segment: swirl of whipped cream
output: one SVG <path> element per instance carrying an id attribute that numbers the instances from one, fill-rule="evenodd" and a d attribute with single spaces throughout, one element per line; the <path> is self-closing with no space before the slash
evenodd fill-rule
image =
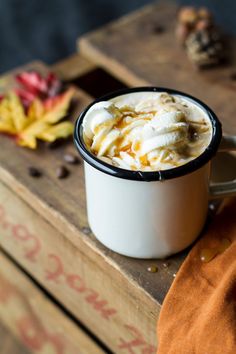
<path id="1" fill-rule="evenodd" d="M 92 140 L 91 149 L 92 151 L 97 153 L 98 156 L 103 156 L 110 147 L 117 139 L 120 135 L 120 131 L 112 129 L 115 124 L 117 124 L 122 117 L 122 115 L 117 107 L 113 103 L 105 101 L 101 101 L 93 105 L 88 111 L 84 119 L 83 124 L 84 134 L 88 139 Z"/>
<path id="2" fill-rule="evenodd" d="M 121 104 L 118 100 L 114 102 L 108 101 L 102 101 L 97 103 L 90 107 L 85 116 L 83 121 L 83 125 L 85 141 L 93 153 L 103 160 L 122 168 L 136 170 L 141 170 L 146 171 L 170 168 L 176 166 L 176 161 L 181 160 L 181 151 L 185 151 L 189 143 L 189 130 L 190 122 L 196 116 L 199 122 L 203 122 L 199 118 L 199 112 L 194 110 L 184 102 L 165 93 L 159 95 L 154 95 L 148 99 L 134 104 L 132 100 L 134 96 L 129 96 L 129 104 Z"/>
<path id="3" fill-rule="evenodd" d="M 188 125 L 185 119 L 185 115 L 179 111 L 174 112 L 167 112 L 160 115 L 155 115 L 153 119 L 148 123 L 144 126 L 141 135 L 141 145 L 140 154 L 141 156 L 150 152 L 156 149 L 167 148 L 174 147 L 181 144 L 185 144 L 186 142 L 188 130 Z"/>

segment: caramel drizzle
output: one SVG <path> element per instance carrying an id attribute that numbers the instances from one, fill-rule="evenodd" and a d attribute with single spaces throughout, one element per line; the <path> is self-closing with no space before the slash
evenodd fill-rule
<path id="1" fill-rule="evenodd" d="M 130 125 L 137 117 L 146 121 L 151 120 L 157 112 L 156 110 L 144 111 L 136 111 L 129 106 L 125 106 L 120 108 L 122 115 L 117 121 L 115 125 L 113 125 L 113 129 L 121 130 Z M 196 149 L 196 143 L 202 146 L 202 142 L 199 138 L 198 143 L 195 141 L 190 143 L 188 149 L 185 153 L 185 161 L 174 161 L 175 159 L 173 157 L 167 161 L 166 158 L 161 158 L 159 162 L 164 163 L 170 163 L 174 166 L 177 167 L 184 164 L 188 162 L 188 160 L 199 156 L 199 154 L 196 154 L 194 150 Z M 135 158 L 137 153 L 140 149 L 141 145 L 138 141 L 133 148 L 134 151 L 132 151 L 130 143 L 122 147 L 121 146 L 127 134 L 124 134 L 124 136 L 118 138 L 115 143 L 115 155 L 112 156 L 120 157 L 120 152 L 124 152 L 128 153 L 131 157 Z M 188 121 L 189 125 L 189 129 L 193 128 L 197 133 L 204 133 L 208 128 L 206 121 Z M 139 157 L 142 166 L 146 167 L 151 165 L 151 160 L 150 162 L 146 154 L 143 156 Z M 110 122 L 102 124 L 102 127 L 109 126 Z M 130 117 L 132 121 L 126 121 L 123 119 Z M 96 133 L 101 129 L 100 125 L 97 129 Z M 134 165 L 130 168 L 134 169 Z M 97 155 L 95 151 L 93 152 Z M 178 153 L 178 151 L 175 152 Z"/>

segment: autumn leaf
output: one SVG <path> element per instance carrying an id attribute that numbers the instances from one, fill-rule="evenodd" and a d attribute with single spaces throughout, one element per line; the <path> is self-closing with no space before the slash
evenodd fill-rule
<path id="1" fill-rule="evenodd" d="M 51 126 L 40 133 L 38 137 L 39 139 L 47 141 L 52 142 L 59 138 L 65 138 L 73 133 L 73 124 L 72 124 L 69 122 L 63 122 L 55 125 Z"/>
<path id="2" fill-rule="evenodd" d="M 19 97 L 13 92 L 9 92 L 0 102 L 0 132 L 7 133 L 15 136 L 17 144 L 33 149 L 37 148 L 37 141 L 38 139 L 51 142 L 59 138 L 66 138 L 72 134 L 73 130 L 73 123 L 66 121 L 59 123 L 66 115 L 72 98 L 74 93 L 74 89 L 70 89 L 65 92 L 50 99 L 50 103 L 45 101 L 45 102 L 38 98 L 35 98 L 30 104 L 26 114 Z"/>
<path id="3" fill-rule="evenodd" d="M 25 128 L 25 127 L 28 123 L 28 119 L 25 114 L 23 104 L 22 106 L 21 102 L 19 98 L 14 92 L 10 92 L 8 97 L 8 107 L 11 114 L 12 120 L 17 132 L 19 132 Z"/>
<path id="4" fill-rule="evenodd" d="M 12 124 L 11 122 L 3 121 L 0 120 L 0 131 L 1 133 L 14 134 L 16 133 L 15 129 Z"/>
<path id="5" fill-rule="evenodd" d="M 47 122 L 52 124 L 57 122 L 62 119 L 61 118 L 65 116 L 69 106 L 70 101 L 74 94 L 74 89 L 70 88 L 67 92 L 50 99 L 50 106 L 48 103 L 49 101 L 45 103 L 45 109 L 46 111 L 42 119 L 43 120 Z"/>
<path id="6" fill-rule="evenodd" d="M 57 78 L 55 74 L 51 72 L 46 75 L 48 76 L 44 77 L 38 72 L 36 71 L 25 71 L 20 73 L 15 76 L 16 81 L 22 86 L 16 89 L 15 91 L 21 99 L 24 105 L 24 106 L 28 108 L 32 101 L 38 98 L 44 100 L 48 98 L 57 96 L 61 92 L 62 86 L 62 82 Z"/>
<path id="7" fill-rule="evenodd" d="M 39 73 L 35 71 L 30 72 L 24 71 L 26 72 L 20 72 L 22 73 L 16 75 L 16 80 L 28 91 L 26 92 L 31 92 L 32 94 L 37 95 L 41 93 L 46 93 L 47 91 L 47 82 Z"/>
<path id="8" fill-rule="evenodd" d="M 41 118 L 44 113 L 44 108 L 43 103 L 40 101 L 41 100 L 36 98 L 36 99 L 33 100 L 28 109 L 28 117 L 32 120 L 37 120 Z"/>
<path id="9" fill-rule="evenodd" d="M 49 124 L 40 120 L 38 120 L 34 122 L 22 132 L 17 136 L 17 143 L 22 146 L 27 147 L 32 149 L 36 149 L 37 145 L 37 139 L 40 134 L 41 133 L 49 128 Z"/>
<path id="10" fill-rule="evenodd" d="M 19 98 L 14 92 L 10 92 L 9 94 L 4 97 L 0 103 L 0 129 L 1 133 L 2 131 L 6 133 L 14 134 L 22 130 L 27 124 L 27 118 L 24 112 L 24 108 Z"/>

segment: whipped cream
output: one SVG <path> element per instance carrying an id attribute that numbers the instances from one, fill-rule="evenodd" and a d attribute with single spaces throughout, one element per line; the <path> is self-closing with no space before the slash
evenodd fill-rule
<path id="1" fill-rule="evenodd" d="M 118 96 L 108 101 L 101 101 L 93 105 L 87 112 L 83 121 L 83 126 L 84 140 L 87 146 L 97 157 L 106 162 L 125 169 L 147 171 L 163 170 L 179 166 L 186 163 L 200 155 L 210 143 L 212 132 L 211 124 L 205 112 L 198 106 L 191 101 L 181 96 L 174 95 L 170 95 L 166 93 L 150 92 L 145 91 Z"/>

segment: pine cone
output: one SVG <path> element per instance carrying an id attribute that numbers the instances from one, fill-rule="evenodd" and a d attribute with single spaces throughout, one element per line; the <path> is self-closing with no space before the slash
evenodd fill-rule
<path id="1" fill-rule="evenodd" d="M 186 6 L 181 8 L 178 15 L 178 19 L 179 23 L 187 25 L 194 26 L 194 25 L 198 18 L 198 14 L 196 8 L 191 6 Z"/>
<path id="2" fill-rule="evenodd" d="M 224 57 L 224 51 L 222 38 L 218 30 L 214 29 L 208 30 L 210 29 L 202 29 L 191 33 L 188 37 L 185 42 L 187 53 L 189 57 L 199 68 L 203 67 L 207 67 L 216 65 L 220 63 Z"/>

